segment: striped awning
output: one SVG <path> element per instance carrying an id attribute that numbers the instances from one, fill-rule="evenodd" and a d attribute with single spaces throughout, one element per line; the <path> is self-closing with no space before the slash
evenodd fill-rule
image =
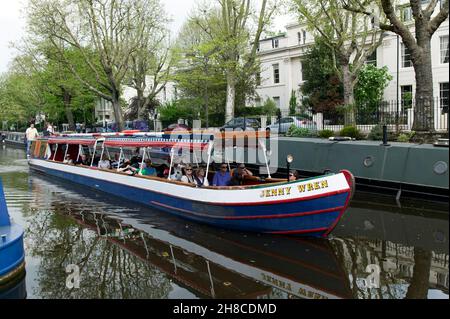
<path id="1" fill-rule="evenodd" d="M 183 139 L 160 138 L 158 137 L 113 137 L 105 139 L 104 145 L 108 147 L 146 147 L 169 148 L 177 148 L 175 149 L 187 148 L 191 150 L 194 149 L 202 149 L 206 148 L 209 144 L 210 140 Z"/>
<path id="2" fill-rule="evenodd" d="M 96 140 L 95 138 L 75 138 L 59 137 L 57 138 L 52 138 L 48 139 L 48 143 L 51 144 L 56 144 L 63 145 L 67 144 L 72 145 L 78 145 L 91 146 L 95 144 Z"/>

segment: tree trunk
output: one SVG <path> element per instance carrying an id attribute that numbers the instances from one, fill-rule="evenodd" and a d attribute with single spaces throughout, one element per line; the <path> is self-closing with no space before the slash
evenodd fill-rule
<path id="1" fill-rule="evenodd" d="M 113 98 L 112 102 L 114 113 L 115 121 L 117 125 L 119 131 L 123 131 L 124 127 L 123 122 L 123 118 L 122 111 L 120 103 L 120 95 L 118 91 L 114 91 L 116 92 L 113 92 Z"/>
<path id="2" fill-rule="evenodd" d="M 346 109 L 345 114 L 345 118 L 344 122 L 345 126 L 356 126 L 356 123 L 354 93 L 353 76 L 350 70 L 349 63 L 344 63 L 346 64 L 341 64 L 342 74 L 343 79 L 344 99 L 344 105 Z"/>
<path id="3" fill-rule="evenodd" d="M 432 256 L 431 252 L 424 250 L 420 248 L 414 248 L 414 266 L 412 279 L 407 291 L 406 298 L 409 299 L 426 299 L 428 294 L 431 262 Z"/>
<path id="4" fill-rule="evenodd" d="M 414 121 L 412 130 L 417 131 L 434 131 L 434 109 L 433 86 L 431 51 L 430 39 L 424 39 L 421 44 L 422 52 L 413 52 L 412 62 L 414 67 L 416 83 L 415 107 L 414 114 Z"/>
<path id="5" fill-rule="evenodd" d="M 140 120 L 143 118 L 144 97 L 144 93 L 142 89 L 137 89 L 137 119 Z"/>
<path id="6" fill-rule="evenodd" d="M 234 72 L 232 71 L 228 71 L 227 78 L 227 94 L 225 116 L 225 121 L 227 122 L 234 118 L 235 99 L 236 87 L 235 89 L 236 83 L 236 77 Z"/>
<path id="7" fill-rule="evenodd" d="M 69 126 L 69 130 L 73 131 L 75 128 L 74 117 L 71 108 L 71 102 L 72 98 L 71 94 L 65 89 L 62 89 L 63 93 L 63 100 L 64 108 L 66 116 Z"/>

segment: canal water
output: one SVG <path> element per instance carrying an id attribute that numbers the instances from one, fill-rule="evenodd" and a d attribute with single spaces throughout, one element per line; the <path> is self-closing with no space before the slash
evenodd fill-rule
<path id="1" fill-rule="evenodd" d="M 404 200 L 396 202 L 395 198 L 357 192 L 346 214 L 329 239 L 307 239 L 262 235 L 229 231 L 192 223 L 88 189 L 29 171 L 23 150 L 0 145 L 0 176 L 3 180 L 8 208 L 13 220 L 25 228 L 26 270 L 25 284 L 28 298 L 294 298 L 374 298 L 392 299 L 415 298 L 449 298 L 449 234 L 448 203 Z"/>

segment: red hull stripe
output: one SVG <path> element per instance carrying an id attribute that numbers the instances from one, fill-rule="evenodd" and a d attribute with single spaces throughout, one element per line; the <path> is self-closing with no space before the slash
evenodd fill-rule
<path id="1" fill-rule="evenodd" d="M 311 229 L 301 230 L 283 231 L 279 231 L 269 232 L 267 233 L 274 234 L 302 234 L 307 233 L 322 232 L 328 230 L 328 228 L 327 227 L 323 227 L 321 228 Z"/>
<path id="2" fill-rule="evenodd" d="M 229 220 L 241 220 L 264 219 L 269 219 L 284 218 L 297 217 L 311 215 L 327 213 L 343 209 L 343 207 L 337 207 L 328 209 L 309 212 L 296 213 L 290 214 L 268 215 L 246 216 L 214 216 L 196 213 L 185 209 L 178 208 L 168 205 L 164 204 L 154 201 L 151 202 L 151 203 L 158 206 L 194 215 L 211 218 Z"/>
<path id="3" fill-rule="evenodd" d="M 223 219 L 232 220 L 240 220 L 247 219 L 245 220 L 258 219 L 266 219 L 283 218 L 298 217 L 312 215 L 327 213 L 340 210 L 344 208 L 343 206 L 341 207 L 337 207 L 326 209 L 314 211 L 297 213 L 285 214 L 264 215 L 246 216 L 238 216 L 234 217 L 234 216 L 226 217 Z"/>
<path id="4" fill-rule="evenodd" d="M 283 200 L 279 200 L 264 202 L 250 202 L 228 203 L 210 203 L 211 205 L 230 206 L 254 206 L 265 205 L 280 204 L 287 203 L 304 201 L 311 200 L 319 198 L 328 197 L 335 195 L 337 195 L 350 192 L 351 190 L 350 188 L 346 188 L 346 189 L 329 192 L 310 196 L 299 198 L 287 199 Z"/>

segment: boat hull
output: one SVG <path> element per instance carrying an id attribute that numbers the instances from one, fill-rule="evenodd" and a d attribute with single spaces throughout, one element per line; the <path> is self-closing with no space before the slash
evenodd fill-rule
<path id="1" fill-rule="evenodd" d="M 262 199 L 247 202 L 240 199 L 234 202 L 229 198 L 241 196 L 241 190 L 211 190 L 174 185 L 168 185 L 176 190 L 164 190 L 169 183 L 150 181 L 137 177 L 123 176 L 119 174 L 85 168 L 69 166 L 57 163 L 38 160 L 31 160 L 30 165 L 34 170 L 92 188 L 136 202 L 194 221 L 225 228 L 256 232 L 279 234 L 291 234 L 321 237 L 328 235 L 336 225 L 347 207 L 351 196 L 352 189 L 349 184 L 343 185 L 337 189 L 327 190 L 298 198 L 290 198 L 281 192 L 293 192 L 297 184 L 280 185 L 276 188 L 269 189 L 265 187 L 253 187 L 248 196 L 257 192 Z M 183 197 L 183 192 L 193 192 L 201 193 L 203 199 L 193 199 L 187 193 Z M 265 198 L 266 194 L 275 198 Z M 309 184 L 315 184 L 314 178 Z M 278 189 L 279 196 L 274 196 Z M 178 197 L 177 189 L 180 193 Z"/>

